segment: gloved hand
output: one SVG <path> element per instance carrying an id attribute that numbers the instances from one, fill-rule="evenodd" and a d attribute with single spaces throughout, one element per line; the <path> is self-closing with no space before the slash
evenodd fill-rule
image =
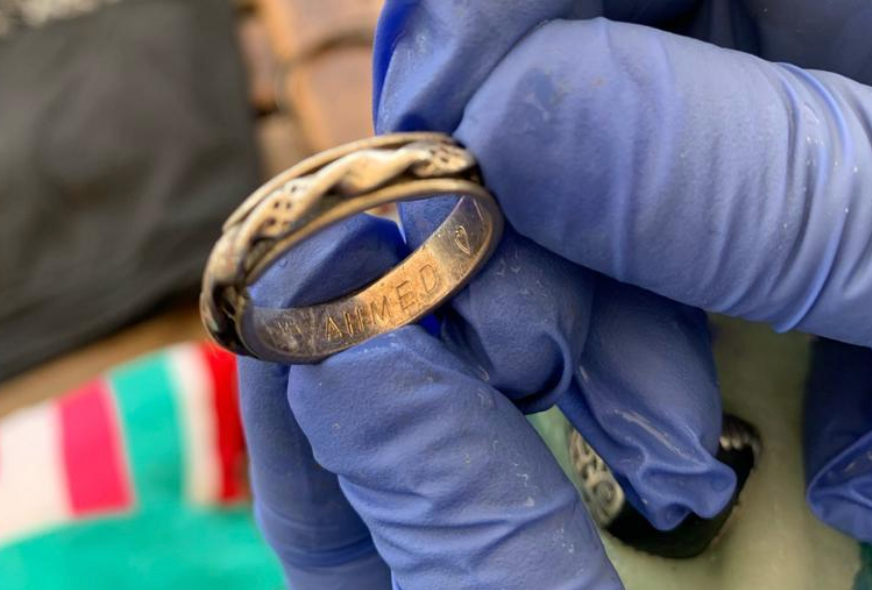
<path id="1" fill-rule="evenodd" d="M 373 551 L 373 542 L 403 588 L 520 588 L 608 590 L 621 587 L 572 488 L 521 415 L 557 404 L 615 471 L 634 506 L 661 528 L 675 526 L 689 511 L 711 517 L 732 494 L 733 473 L 712 459 L 719 431 L 720 405 L 704 318 L 693 306 L 865 345 L 872 344 L 870 238 L 872 173 L 868 124 L 872 90 L 838 75 L 771 63 L 776 59 L 845 73 L 872 82 L 872 67 L 860 49 L 872 18 L 866 7 L 812 3 L 621 2 L 389 0 L 376 39 L 376 120 L 379 131 L 432 129 L 454 133 L 475 155 L 511 226 L 489 265 L 444 311 L 438 332 L 411 325 L 312 366 L 281 368 L 246 359 L 241 362 L 242 399 L 259 521 L 296 588 L 383 588 L 388 568 Z M 389 223 L 359 217 L 299 248 L 262 280 L 254 296 L 261 305 L 300 305 L 332 297 L 368 282 L 404 255 L 406 246 Z M 813 471 L 831 469 L 846 454 L 865 455 L 856 433 L 872 423 L 860 414 L 850 423 L 851 444 L 817 443 L 809 436 L 810 498 L 819 515 L 862 538 L 872 536 L 868 502 L 858 501 L 857 477 L 837 481 L 849 494 L 833 493 Z M 449 204 L 433 201 L 403 208 L 405 238 L 413 248 L 436 226 Z M 748 52 L 731 51 L 640 25 L 658 26 Z M 838 410 L 824 401 L 827 428 L 840 430 Z M 602 15 L 636 25 L 589 18 Z"/>

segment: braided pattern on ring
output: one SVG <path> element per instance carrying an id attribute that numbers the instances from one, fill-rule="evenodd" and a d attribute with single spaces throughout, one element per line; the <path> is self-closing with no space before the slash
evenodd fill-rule
<path id="1" fill-rule="evenodd" d="M 605 528 L 615 519 L 620 512 L 625 502 L 625 496 L 623 490 L 611 471 L 602 459 L 583 438 L 578 431 L 572 429 L 569 442 L 570 458 L 574 468 L 580 480 L 582 496 L 592 516 L 600 527 Z"/>
<path id="2" fill-rule="evenodd" d="M 314 174 L 290 180 L 278 189 L 266 195 L 248 209 L 242 219 L 231 218 L 230 224 L 239 226 L 234 239 L 236 252 L 243 253 L 249 245 L 265 239 L 279 240 L 293 231 L 319 201 L 328 195 L 348 197 L 370 192 L 388 184 L 406 174 L 410 174 L 416 178 L 432 178 L 456 175 L 473 167 L 475 163 L 468 153 L 454 146 L 432 142 L 416 142 L 395 150 L 370 149 L 352 153 L 326 166 Z"/>

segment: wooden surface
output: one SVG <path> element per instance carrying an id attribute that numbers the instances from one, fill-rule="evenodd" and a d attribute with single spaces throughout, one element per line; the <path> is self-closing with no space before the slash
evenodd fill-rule
<path id="1" fill-rule="evenodd" d="M 272 49 L 267 32 L 266 23 L 255 12 L 247 12 L 239 16 L 237 34 L 245 68 L 248 74 L 249 98 L 255 112 L 260 113 L 269 113 L 276 110 L 277 102 L 275 93 L 278 61 Z"/>
<path id="2" fill-rule="evenodd" d="M 274 49 L 280 60 L 292 59 L 308 49 L 318 44 L 325 38 L 342 31 L 366 29 L 370 31 L 374 29 L 383 0 L 254 0 L 254 6 L 261 13 L 269 31 Z"/>
<path id="3" fill-rule="evenodd" d="M 0 384 L 0 416 L 7 414 L 15 409 L 47 399 L 74 388 L 116 365 L 163 346 L 192 339 L 201 339 L 205 337 L 196 308 L 193 304 L 175 307 L 99 341 L 49 362 L 33 370 Z"/>
<path id="4" fill-rule="evenodd" d="M 306 113 L 299 121 L 314 153 L 322 150 L 372 135 L 371 116 L 371 97 L 370 50 L 358 48 L 343 48 L 334 50 L 300 66 L 297 70 L 285 78 L 286 91 L 297 113 Z"/>
<path id="5" fill-rule="evenodd" d="M 305 58 L 309 51 L 330 39 L 373 31 L 383 0 L 254 0 L 264 20 L 266 31 L 279 64 L 295 64 L 285 70 L 278 86 L 281 93 L 281 101 L 289 107 L 298 120 L 313 152 L 371 135 L 371 49 L 367 46 L 347 46 L 335 47 L 314 57 Z"/>

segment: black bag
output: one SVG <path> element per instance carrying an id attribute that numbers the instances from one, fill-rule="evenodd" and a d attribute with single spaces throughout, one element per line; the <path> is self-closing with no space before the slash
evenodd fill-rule
<path id="1" fill-rule="evenodd" d="M 235 40 L 234 15 L 229 0 L 54 0 L 0 0 L 0 379 L 127 323 L 175 293 L 195 293 L 206 257 L 228 213 L 256 186 L 259 176 L 243 69 Z"/>

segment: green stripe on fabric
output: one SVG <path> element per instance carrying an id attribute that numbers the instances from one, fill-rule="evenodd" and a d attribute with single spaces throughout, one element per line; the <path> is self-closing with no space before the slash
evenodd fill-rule
<path id="1" fill-rule="evenodd" d="M 176 498 L 174 502 L 164 502 L 161 508 L 144 513 L 93 520 L 25 540 L 0 550 L 0 589 L 5 590 L 91 590 L 95 588 L 117 588 L 127 590 L 175 589 L 194 590 L 279 590 L 284 587 L 281 569 L 276 558 L 261 539 L 251 519 L 249 506 L 194 512 Z"/>
<path id="2" fill-rule="evenodd" d="M 179 415 L 174 392 L 175 386 L 169 364 L 169 355 L 160 352 L 119 368 L 109 374 L 109 379 L 116 396 L 139 508 L 145 510 L 181 496 L 183 483 L 182 464 L 184 453 L 179 424 Z"/>

